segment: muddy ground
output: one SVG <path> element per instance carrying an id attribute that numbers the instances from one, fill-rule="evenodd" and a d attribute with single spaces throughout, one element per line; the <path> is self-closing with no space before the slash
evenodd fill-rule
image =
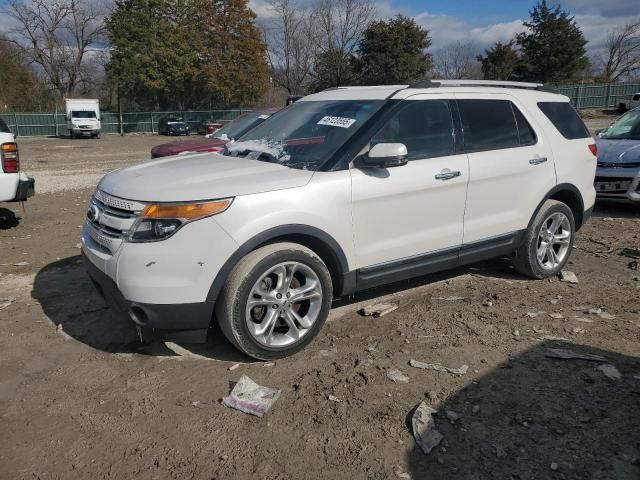
<path id="1" fill-rule="evenodd" d="M 577 286 L 557 280 L 532 281 L 517 275 L 503 259 L 387 287 L 336 302 L 329 321 L 317 339 L 301 354 L 269 364 L 251 361 L 234 351 L 216 331 L 207 345 L 138 347 L 133 328 L 106 308 L 87 279 L 79 258 L 79 233 L 91 187 L 103 173 L 147 157 L 150 146 L 165 140 L 151 135 L 93 140 L 27 139 L 20 142 L 24 170 L 36 177 L 39 193 L 24 205 L 0 204 L 0 477 L 4 479 L 344 479 L 640 479 L 640 274 L 631 249 L 640 249 L 640 206 L 598 204 L 593 220 L 579 232 L 569 267 L 579 278 Z M 261 384 L 281 389 L 282 395 L 264 419 L 250 416 L 222 405 L 221 400 L 243 373 Z M 435 422 L 445 439 L 427 456 L 417 447 L 410 430 L 412 412 L 422 400 L 436 409 Z M 362 318 L 357 312 L 360 307 L 379 300 L 396 302 L 400 308 L 380 319 Z M 564 348 L 607 357 L 600 361 L 548 359 L 548 348 Z M 410 367 L 411 359 L 453 367 L 470 366 L 466 374 L 458 375 Z M 603 364 L 615 365 L 622 378 L 609 380 L 599 368 Z M 386 374 L 394 368 L 408 376 L 408 383 L 393 383 Z"/>

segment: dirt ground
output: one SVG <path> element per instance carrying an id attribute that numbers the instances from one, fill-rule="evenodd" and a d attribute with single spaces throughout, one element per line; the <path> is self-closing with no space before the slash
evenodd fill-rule
<path id="1" fill-rule="evenodd" d="M 217 331 L 207 345 L 137 346 L 134 328 L 107 309 L 85 276 L 78 249 L 80 227 L 93 186 L 104 173 L 148 157 L 150 146 L 167 140 L 156 136 L 104 137 L 98 140 L 20 139 L 23 170 L 36 177 L 37 194 L 24 205 L 0 204 L 0 478 L 5 479 L 395 479 L 640 479 L 640 271 L 632 249 L 640 249 L 640 205 L 598 204 L 593 220 L 580 231 L 568 268 L 580 279 L 577 286 L 556 280 L 534 281 L 518 276 L 504 259 L 397 284 L 336 302 L 323 332 L 308 348 L 296 356 L 267 364 L 248 360 L 230 347 Z M 271 411 L 261 419 L 225 407 L 220 401 L 243 373 L 261 384 L 283 390 Z M 434 422 L 445 438 L 428 456 L 421 452 L 411 433 L 412 411 L 424 400 L 437 411 Z M 398 310 L 375 320 L 356 313 L 362 306 L 381 300 L 398 303 Z M 604 356 L 600 361 L 549 359 L 548 347 Z M 408 364 L 411 359 L 456 368 L 470 366 L 463 375 L 414 368 Z M 609 380 L 600 367 L 614 364 L 622 378 Z M 401 370 L 409 381 L 395 383 L 386 376 L 391 369 Z M 599 128 L 609 120 L 590 121 L 589 128 Z"/>

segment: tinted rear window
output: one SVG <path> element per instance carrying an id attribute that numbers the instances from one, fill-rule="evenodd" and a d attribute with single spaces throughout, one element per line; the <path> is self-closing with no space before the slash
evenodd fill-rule
<path id="1" fill-rule="evenodd" d="M 575 109 L 567 102 L 538 102 L 538 106 L 542 112 L 546 115 L 560 133 L 567 139 L 573 139 L 588 138 L 591 136 Z"/>
<path id="2" fill-rule="evenodd" d="M 4 121 L 0 118 L 0 132 L 5 133 L 11 133 L 10 129 L 8 127 Z"/>
<path id="3" fill-rule="evenodd" d="M 518 147 L 519 143 L 518 131 L 510 102 L 505 100 L 459 100 L 458 104 L 464 131 L 464 142 L 466 151 L 479 151 Z"/>

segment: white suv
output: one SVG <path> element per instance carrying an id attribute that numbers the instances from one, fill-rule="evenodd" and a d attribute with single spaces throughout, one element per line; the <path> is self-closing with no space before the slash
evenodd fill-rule
<path id="1" fill-rule="evenodd" d="M 499 256 L 511 255 L 516 270 L 536 279 L 557 275 L 569 258 L 576 230 L 588 220 L 594 203 L 595 144 L 566 97 L 550 93 L 537 84 L 427 81 L 411 86 L 352 87 L 332 89 L 300 99 L 225 148 L 221 154 L 203 153 L 162 159 L 113 172 L 102 179 L 92 199 L 81 239 L 88 269 L 100 290 L 129 315 L 141 331 L 192 341 L 204 339 L 213 321 L 217 321 L 227 338 L 244 353 L 260 359 L 280 358 L 302 349 L 320 331 L 334 298 L 375 286 Z"/>
<path id="2" fill-rule="evenodd" d="M 19 151 L 18 146 L 11 131 L 4 121 L 0 118 L 0 202 L 10 202 L 25 201 L 34 194 L 34 187 L 35 183 L 34 179 L 25 175 L 20 169 Z"/>

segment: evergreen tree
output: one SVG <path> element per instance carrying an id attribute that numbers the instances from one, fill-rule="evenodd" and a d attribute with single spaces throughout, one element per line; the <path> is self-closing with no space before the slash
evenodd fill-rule
<path id="1" fill-rule="evenodd" d="M 530 20 L 523 25 L 528 29 L 516 36 L 516 42 L 522 53 L 523 60 L 518 71 L 519 77 L 524 80 L 554 83 L 579 80 L 589 65 L 585 47 L 587 42 L 572 16 L 558 6 L 550 7 L 545 0 L 541 0 L 530 12 Z"/>
<path id="2" fill-rule="evenodd" d="M 432 68 L 432 57 L 424 51 L 432 44 L 428 31 L 421 28 L 414 20 L 402 15 L 398 15 L 388 21 L 373 21 L 364 32 L 358 48 L 359 57 L 354 63 L 355 70 L 361 84 L 376 85 L 410 83 L 424 76 Z"/>
<path id="3" fill-rule="evenodd" d="M 520 58 L 517 51 L 513 47 L 513 40 L 507 43 L 497 42 L 493 47 L 485 50 L 485 56 L 482 55 L 478 56 L 478 61 L 481 62 L 481 67 L 483 74 L 485 80 L 499 80 L 508 81 L 516 79 L 516 72 L 519 67 L 520 62 Z"/>

